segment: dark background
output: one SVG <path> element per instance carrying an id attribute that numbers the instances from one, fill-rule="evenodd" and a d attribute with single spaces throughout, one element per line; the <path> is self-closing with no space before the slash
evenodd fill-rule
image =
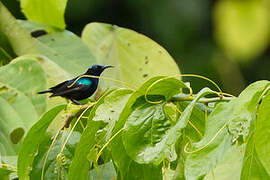
<path id="1" fill-rule="evenodd" d="M 221 0 L 217 1 L 209 0 L 200 1 L 196 0 L 69 0 L 67 5 L 65 17 L 67 25 L 67 29 L 79 35 L 86 24 L 90 22 L 102 22 L 114 24 L 122 27 L 129 28 L 146 35 L 164 47 L 170 53 L 177 63 L 182 73 L 189 73 L 203 75 L 209 77 L 220 85 L 226 91 L 235 95 L 239 94 L 247 85 L 255 81 L 263 79 L 270 79 L 270 42 L 270 13 L 262 21 L 268 25 L 262 30 L 269 33 L 263 39 L 268 38 L 268 42 L 263 46 L 263 50 L 259 51 L 256 55 L 248 55 L 243 58 L 233 56 L 221 47 L 219 40 L 216 35 L 217 26 L 214 20 L 215 16 L 215 9 L 219 4 L 223 9 L 222 4 L 225 0 Z M 257 25 L 249 22 L 250 18 L 245 16 L 246 14 L 257 10 L 257 2 L 261 4 L 270 12 L 270 5 L 269 0 L 256 1 L 248 0 L 233 0 L 237 3 L 237 9 L 241 10 L 242 22 L 247 31 Z M 19 2 L 16 0 L 4 0 L 4 3 L 16 18 L 25 18 L 20 11 Z M 197 90 L 209 84 L 205 80 L 191 79 L 185 79 L 192 82 L 192 86 Z M 221 17 L 217 18 L 217 22 L 223 22 L 222 12 Z M 247 44 L 252 49 L 256 48 L 256 44 Z M 250 1 L 255 2 L 251 5 L 245 5 Z M 230 8 L 224 16 L 230 15 Z M 249 33 L 255 33 L 256 28 Z M 230 26 L 225 26 L 225 31 Z M 244 41 L 246 37 L 240 38 Z M 237 32 L 237 27 L 233 27 Z"/>

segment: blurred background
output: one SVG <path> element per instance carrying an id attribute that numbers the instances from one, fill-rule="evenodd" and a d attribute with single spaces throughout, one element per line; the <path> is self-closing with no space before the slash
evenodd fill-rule
<path id="1" fill-rule="evenodd" d="M 92 22 L 105 22 L 132 29 L 149 37 L 160 44 L 170 53 L 177 63 L 182 73 L 197 74 L 207 76 L 219 84 L 223 90 L 232 94 L 237 95 L 249 84 L 255 81 L 263 79 L 270 80 L 270 0 L 205 0 L 203 1 L 193 0 L 99 0 L 68 0 L 65 18 L 66 16 L 67 29 L 75 33 L 80 36 L 82 30 L 87 23 Z M 3 2 L 16 18 L 24 19 L 23 15 L 20 11 L 19 0 L 2 0 Z M 184 79 L 192 82 L 192 87 L 197 90 L 208 85 L 206 81 L 195 79 Z"/>

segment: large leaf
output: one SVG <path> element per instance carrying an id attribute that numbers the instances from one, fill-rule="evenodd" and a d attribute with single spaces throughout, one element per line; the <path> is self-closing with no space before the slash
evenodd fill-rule
<path id="1" fill-rule="evenodd" d="M 263 100 L 259 108 L 256 122 L 253 124 L 254 128 L 253 132 L 250 138 L 249 139 L 246 149 L 244 160 L 241 177 L 243 179 L 269 179 L 270 177 L 270 170 L 269 166 L 270 164 L 270 160 L 268 155 L 270 152 L 270 148 L 269 137 L 270 133 L 269 129 L 270 125 L 269 120 L 270 111 L 269 107 L 270 97 L 270 91 L 269 91 Z"/>
<path id="2" fill-rule="evenodd" d="M 269 119 L 270 115 L 270 91 L 268 91 L 268 92 L 262 101 L 262 103 L 259 108 L 256 123 L 256 127 L 254 136 L 255 140 L 255 149 L 257 153 L 259 159 L 264 167 L 270 176 L 270 157 L 267 155 L 270 154 L 270 144 L 269 140 L 270 134 L 270 123 Z"/>
<path id="3" fill-rule="evenodd" d="M 245 130 L 250 128 L 250 123 L 254 120 L 257 104 L 258 104 L 261 96 L 265 89 L 270 83 L 267 81 L 258 81 L 248 87 L 241 93 L 239 97 L 233 100 L 228 103 L 224 103 L 218 104 L 214 110 L 209 116 L 206 122 L 206 127 L 204 136 L 202 140 L 198 142 L 191 144 L 191 148 L 187 148 L 187 157 L 185 163 L 185 177 L 189 179 L 196 179 L 202 177 L 215 167 L 217 163 L 221 161 L 226 153 L 231 147 L 231 144 L 237 142 L 242 143 L 246 139 L 250 132 L 251 131 Z"/>
<path id="4" fill-rule="evenodd" d="M 162 104 L 154 105 L 144 104 L 136 108 L 130 115 L 126 123 L 122 138 L 123 138 L 123 142 L 127 152 L 130 156 L 134 160 L 139 163 L 153 163 L 157 165 L 161 163 L 164 158 L 169 158 L 170 154 L 170 150 L 174 145 L 181 134 L 181 130 L 186 127 L 188 121 L 191 115 L 194 106 L 199 99 L 204 96 L 212 92 L 210 89 L 206 88 L 201 90 L 195 98 L 187 107 L 176 124 L 172 128 L 169 122 L 164 113 Z"/>
<path id="5" fill-rule="evenodd" d="M 95 57 L 92 54 L 88 48 L 81 40 L 81 39 L 74 34 L 68 31 L 58 31 L 52 30 L 49 26 L 45 26 L 40 24 L 28 21 L 18 21 L 29 33 L 34 32 L 38 30 L 46 31 L 46 34 L 35 38 L 35 42 L 36 48 L 41 55 L 48 57 L 46 58 L 39 57 L 39 62 L 44 65 L 44 69 L 48 72 L 49 78 L 55 79 L 54 78 L 53 71 L 57 76 L 59 81 L 59 75 L 62 80 L 68 77 L 70 77 L 84 73 L 90 66 L 96 63 Z M 54 69 L 58 70 L 59 72 L 54 72 Z M 60 71 L 64 75 L 60 76 Z M 53 62 L 46 62 L 50 60 Z M 48 65 L 49 63 L 49 67 L 45 67 Z"/>
<path id="6" fill-rule="evenodd" d="M 143 35 L 131 30 L 107 24 L 99 23 L 89 23 L 84 29 L 82 34 L 82 38 L 87 44 L 90 49 L 94 54 L 100 64 L 111 64 L 116 66 L 117 71 L 105 72 L 104 74 L 109 77 L 116 79 L 122 80 L 127 83 L 134 87 L 138 87 L 144 83 L 147 80 L 155 76 L 162 75 L 171 75 L 175 76 L 180 75 L 179 68 L 178 70 L 177 66 L 174 61 L 165 49 L 150 39 Z"/>
<path id="7" fill-rule="evenodd" d="M 33 168 L 30 175 L 30 179 L 59 179 L 57 178 L 63 179 L 67 178 L 68 170 L 69 167 L 71 163 L 71 161 L 74 156 L 75 147 L 80 139 L 80 134 L 77 132 L 72 132 L 72 133 L 67 142 L 63 151 L 61 153 L 61 149 L 65 140 L 70 132 L 71 131 L 63 131 L 57 139 L 52 147 L 49 152 L 48 151 L 50 146 L 52 142 L 52 137 L 51 133 L 48 133 L 48 136 L 44 135 L 43 139 L 39 146 L 38 153 L 35 157 L 34 161 L 32 166 Z M 42 175 L 42 170 L 47 153 L 50 153 L 49 154 L 48 158 L 44 167 L 43 178 Z"/>
<path id="8" fill-rule="evenodd" d="M 28 20 L 32 20 L 40 23 L 52 26 L 57 28 L 64 29 L 65 29 L 64 13 L 65 11 L 67 0 L 56 0 L 58 1 L 52 0 L 45 0 L 47 1 L 39 0 L 21 0 L 20 2 L 23 13 L 24 13 Z"/>
<path id="9" fill-rule="evenodd" d="M 14 52 L 18 55 L 22 55 L 30 53 L 37 53 L 33 40 L 29 34 L 18 24 L 17 25 L 16 20 L 4 6 L 1 1 L 0 4 L 0 32 L 4 34 L 8 39 L 12 47 Z"/>
<path id="10" fill-rule="evenodd" d="M 35 157 L 37 154 L 38 147 L 42 140 L 44 135 L 45 135 L 47 129 L 51 122 L 52 122 L 59 112 L 65 108 L 65 105 L 59 105 L 61 106 L 57 106 L 54 108 L 45 113 L 42 117 L 30 130 L 27 134 L 20 148 L 18 159 L 18 174 L 19 178 L 23 180 L 25 179 L 29 179 L 29 175 L 32 169 L 32 165 Z"/>
<path id="11" fill-rule="evenodd" d="M 130 158 L 127 153 L 122 142 L 122 133 L 119 133 L 126 123 L 127 119 L 134 109 L 132 107 L 136 102 L 140 102 L 145 103 L 145 99 L 144 97 L 148 90 L 148 98 L 152 100 L 152 96 L 165 96 L 165 99 L 170 99 L 168 98 L 174 94 L 170 94 L 170 96 L 166 96 L 167 92 L 164 92 L 158 85 L 158 83 L 163 83 L 171 79 L 163 76 L 159 76 L 150 79 L 146 82 L 136 91 L 131 95 L 122 112 L 117 122 L 113 131 L 113 134 L 118 133 L 120 134 L 116 136 L 110 144 L 112 152 L 112 158 L 118 170 L 118 178 L 125 179 L 129 178 L 140 179 L 162 179 L 161 166 L 157 166 L 150 164 L 144 164 L 146 165 L 139 164 Z M 170 88 L 177 87 L 182 83 L 177 79 L 176 84 L 172 83 Z M 173 92 L 177 94 L 181 90 L 177 88 Z M 149 86 L 153 85 L 151 89 L 149 91 Z M 143 172 L 138 175 L 137 171 Z M 157 100 L 155 97 L 153 101 Z M 158 97 L 158 101 L 161 99 Z M 129 167 L 128 169 L 125 167 Z"/>
<path id="12" fill-rule="evenodd" d="M 216 37 L 221 47 L 225 50 L 227 54 L 235 60 L 243 61 L 250 60 L 259 55 L 266 49 L 269 41 L 270 28 L 269 19 L 269 10 L 264 1 L 258 1 L 252 0 L 244 1 L 226 0 L 218 1 L 214 10 L 214 17 L 216 29 Z"/>
<path id="13" fill-rule="evenodd" d="M 46 104 L 45 97 L 43 97 L 37 94 L 38 91 L 43 90 L 46 88 L 46 79 L 44 71 L 40 65 L 36 60 L 37 59 L 34 60 L 26 58 L 22 58 L 21 61 L 17 61 L 6 66 L 1 67 L 0 70 L 0 82 L 1 88 L 3 88 L 7 90 L 11 89 L 12 90 L 16 93 L 21 94 L 29 98 L 30 102 L 33 104 L 35 109 L 39 115 L 43 113 L 46 109 Z M 16 98 L 14 97 L 9 97 L 12 98 Z M 20 111 L 20 109 L 17 110 Z M 18 104 L 17 107 L 19 106 Z"/>
<path id="14" fill-rule="evenodd" d="M 21 139 L 26 131 L 38 120 L 39 115 L 45 111 L 46 107 L 46 98 L 37 95 L 37 91 L 43 90 L 46 86 L 46 79 L 45 74 L 43 70 L 36 60 L 32 60 L 25 58 L 21 60 L 21 61 L 9 64 L 0 68 L 0 130 L 0 141 L 3 146 L 0 147 L 2 155 L 15 155 L 18 150 L 17 144 Z"/>

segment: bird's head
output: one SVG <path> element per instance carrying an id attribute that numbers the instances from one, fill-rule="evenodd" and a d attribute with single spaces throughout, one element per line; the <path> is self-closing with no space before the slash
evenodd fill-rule
<path id="1" fill-rule="evenodd" d="M 110 68 L 115 66 L 108 65 L 104 66 L 100 65 L 92 65 L 87 71 L 85 74 L 88 75 L 90 75 L 99 76 L 105 69 Z"/>

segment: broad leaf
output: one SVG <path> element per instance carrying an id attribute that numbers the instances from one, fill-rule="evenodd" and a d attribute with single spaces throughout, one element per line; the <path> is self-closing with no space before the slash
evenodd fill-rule
<path id="1" fill-rule="evenodd" d="M 32 20 L 40 23 L 52 26 L 57 28 L 64 29 L 65 29 L 64 13 L 66 8 L 67 0 L 56 0 L 58 1 L 52 0 L 45 0 L 47 1 L 39 0 L 22 0 L 20 1 L 22 10 L 28 20 Z"/>
<path id="2" fill-rule="evenodd" d="M 129 156 L 137 162 L 140 163 L 153 163 L 157 165 L 161 163 L 164 158 L 169 158 L 170 154 L 170 150 L 174 145 L 181 134 L 181 130 L 186 127 L 192 113 L 193 108 L 196 102 L 202 97 L 213 92 L 210 89 L 206 88 L 201 90 L 195 98 L 187 107 L 176 124 L 172 128 L 169 122 L 164 113 L 162 104 L 154 105 L 148 104 L 144 104 L 136 108 L 129 116 L 125 126 L 125 129 L 122 136 L 124 145 Z"/>
<path id="3" fill-rule="evenodd" d="M 74 156 L 75 147 L 80 139 L 80 134 L 77 132 L 72 132 L 72 133 L 67 142 L 63 151 L 61 153 L 61 149 L 70 131 L 63 131 L 57 139 L 54 144 L 50 150 L 50 152 L 48 152 L 50 146 L 52 142 L 52 134 L 50 133 L 46 134 L 39 146 L 38 153 L 35 157 L 34 161 L 32 166 L 33 168 L 30 175 L 30 179 L 58 179 L 60 176 L 60 179 L 66 179 L 67 177 L 69 167 L 71 163 L 71 161 Z M 49 154 L 48 158 L 44 167 L 43 178 L 42 175 L 42 170 L 47 153 L 49 153 Z"/>
<path id="4" fill-rule="evenodd" d="M 61 106 L 57 106 L 54 108 L 45 113 L 42 117 L 30 130 L 27 134 L 20 148 L 18 159 L 18 174 L 19 178 L 23 180 L 25 179 L 29 179 L 29 175 L 32 169 L 33 162 L 37 152 L 39 145 L 41 142 L 45 134 L 47 129 L 50 124 L 61 110 L 62 110 L 66 107 L 63 105 L 59 105 Z"/>
<path id="5" fill-rule="evenodd" d="M 259 103 L 260 97 L 265 89 L 269 85 L 269 81 L 258 81 L 248 87 L 241 93 L 239 97 L 233 100 L 228 103 L 224 103 L 218 104 L 214 110 L 209 116 L 206 122 L 205 134 L 202 140 L 198 142 L 192 144 L 186 148 L 187 157 L 185 161 L 185 177 L 189 179 L 196 179 L 205 176 L 209 171 L 215 167 L 217 163 L 221 161 L 226 153 L 237 140 L 241 144 L 251 132 L 246 130 L 246 128 L 249 129 L 250 123 L 254 120 L 257 104 Z"/>
<path id="6" fill-rule="evenodd" d="M 43 113 L 46 109 L 46 98 L 37 94 L 37 92 L 45 89 L 47 85 L 46 84 L 46 80 L 45 73 L 41 66 L 34 60 L 27 58 L 21 58 L 21 60 L 0 68 L 0 85 L 2 89 L 2 93 L 9 92 L 7 91 L 12 89 L 13 93 L 8 94 L 11 102 L 16 100 L 16 96 L 22 94 L 23 97 L 18 98 L 25 99 L 25 95 L 29 99 L 32 104 L 39 115 Z M 18 111 L 22 111 L 19 108 Z M 20 105 L 15 105 L 18 107 Z"/>
<path id="7" fill-rule="evenodd" d="M 18 145 L 14 145 L 19 143 L 23 136 L 38 119 L 39 115 L 45 111 L 46 107 L 46 98 L 37 95 L 37 92 L 45 88 L 46 88 L 46 79 L 45 74 L 43 70 L 36 60 L 32 60 L 25 58 L 20 61 L 9 64 L 0 68 L 0 138 L 2 146 L 0 148 L 2 155 L 15 155 L 18 150 Z"/>
<path id="8" fill-rule="evenodd" d="M 95 57 L 92 54 L 88 48 L 81 40 L 81 39 L 74 34 L 68 31 L 58 31 L 52 30 L 49 26 L 45 26 L 40 24 L 28 21 L 19 21 L 22 26 L 29 32 L 34 32 L 38 30 L 42 30 L 46 32 L 46 34 L 35 38 L 35 47 L 40 54 L 39 61 L 43 66 L 45 70 L 48 74 L 50 80 L 55 82 L 56 81 L 61 81 L 83 73 L 92 65 L 96 63 Z M 43 58 L 42 56 L 46 56 L 48 58 Z"/>
<path id="9" fill-rule="evenodd" d="M 268 92 L 262 101 L 262 102 L 259 108 L 257 116 L 257 120 L 252 124 L 254 127 L 253 132 L 248 142 L 246 149 L 244 160 L 241 177 L 243 179 L 269 179 L 270 177 L 270 170 L 269 166 L 270 164 L 270 160 L 268 155 L 270 152 L 270 148 L 269 137 L 270 133 L 269 129 L 270 125 L 269 120 L 270 111 L 269 107 L 270 97 L 270 91 L 268 91 Z"/>
<path id="10" fill-rule="evenodd" d="M 262 102 L 259 108 L 256 123 L 256 127 L 254 137 L 255 145 L 255 149 L 257 153 L 259 159 L 264 167 L 270 176 L 270 157 L 268 156 L 270 153 L 270 144 L 269 140 L 270 134 L 270 123 L 269 119 L 270 115 L 270 91 L 268 91 L 268 92 L 262 101 Z"/>
<path id="11" fill-rule="evenodd" d="M 82 33 L 82 38 L 87 44 L 90 49 L 94 54 L 100 64 L 111 64 L 116 66 L 117 71 L 105 72 L 104 75 L 110 77 L 124 81 L 132 87 L 138 87 L 144 83 L 147 80 L 155 76 L 161 75 L 176 76 L 180 75 L 180 72 L 174 61 L 167 51 L 159 45 L 150 39 L 143 35 L 131 30 L 119 27 L 112 25 L 100 23 L 89 23 L 84 29 Z"/>

